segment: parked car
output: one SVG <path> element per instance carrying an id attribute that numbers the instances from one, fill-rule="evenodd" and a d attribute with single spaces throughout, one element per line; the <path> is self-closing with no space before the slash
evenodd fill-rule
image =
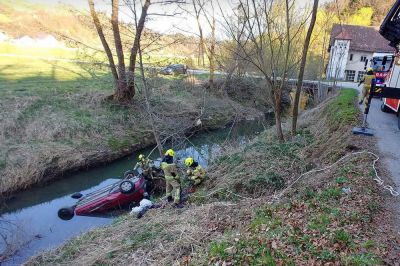
<path id="1" fill-rule="evenodd" d="M 161 69 L 160 72 L 161 74 L 168 75 L 186 74 L 187 74 L 187 66 L 183 64 L 171 64 Z"/>
<path id="2" fill-rule="evenodd" d="M 146 190 L 146 179 L 141 175 L 135 176 L 133 172 L 127 171 L 124 175 L 124 179 L 114 183 L 96 191 L 83 195 L 80 193 L 74 193 L 71 197 L 79 199 L 75 205 L 59 209 L 58 214 L 59 218 L 66 220 L 70 220 L 76 215 L 93 215 L 101 213 L 133 203 L 138 203 L 147 195 Z"/>

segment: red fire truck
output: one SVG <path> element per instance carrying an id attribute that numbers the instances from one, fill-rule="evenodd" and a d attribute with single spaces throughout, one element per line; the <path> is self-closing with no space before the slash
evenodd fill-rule
<path id="1" fill-rule="evenodd" d="M 400 130 L 400 112 L 399 108 L 400 102 L 400 52 L 399 54 L 400 46 L 400 0 L 396 0 L 396 2 L 391 9 L 385 18 L 381 26 L 379 31 L 382 36 L 390 42 L 390 46 L 394 47 L 397 52 L 396 56 L 383 55 L 383 57 L 377 55 L 375 59 L 372 63 L 372 67 L 375 67 L 377 72 L 376 77 L 371 85 L 371 89 L 366 106 L 364 110 L 364 118 L 362 126 L 353 128 L 353 133 L 370 136 L 374 135 L 374 131 L 366 127 L 367 118 L 371 104 L 371 100 L 375 96 L 383 98 L 382 111 L 394 111 L 398 117 L 398 126 Z"/>
<path id="2" fill-rule="evenodd" d="M 382 102 L 381 110 L 385 112 L 395 112 L 399 118 L 398 126 L 400 130 L 400 98 L 400 53 L 398 53 L 394 56 L 387 55 L 381 56 L 377 56 L 376 60 L 372 62 L 372 67 L 376 73 L 376 81 L 377 87 L 382 87 L 383 104 Z M 385 39 L 389 40 L 392 47 L 395 47 L 397 52 L 399 52 L 400 36 L 400 0 L 397 0 L 387 15 L 380 28 L 380 33 Z"/>

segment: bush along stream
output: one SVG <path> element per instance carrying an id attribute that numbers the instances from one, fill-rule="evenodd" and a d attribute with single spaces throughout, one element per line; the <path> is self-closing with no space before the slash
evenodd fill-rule
<path id="1" fill-rule="evenodd" d="M 103 187 L 114 182 L 128 169 L 132 169 L 139 153 L 149 154 L 152 149 L 145 149 L 134 153 L 130 156 L 115 161 L 108 165 L 97 167 L 87 171 L 82 171 L 51 183 L 43 187 L 35 187 L 23 192 L 15 194 L 12 199 L 6 200 L 6 206 L 0 217 L 0 224 L 6 235 L 8 241 L 0 241 L 0 257 L 1 265 L 18 265 L 26 260 L 31 256 L 43 250 L 56 247 L 63 242 L 92 228 L 113 223 L 113 218 L 121 212 L 114 212 L 106 216 L 98 217 L 89 217 L 75 216 L 71 221 L 63 221 L 57 217 L 57 212 L 60 207 L 73 205 L 76 201 L 70 197 L 75 192 L 81 192 L 85 194 Z M 241 147 L 265 128 L 271 126 L 272 119 L 262 120 L 243 121 L 226 128 L 199 134 L 187 141 L 176 146 L 178 156 L 182 158 L 192 156 L 206 167 L 212 161 L 221 154 L 221 143 L 234 141 Z M 151 159 L 157 159 L 156 153 L 152 153 Z"/>
<path id="2" fill-rule="evenodd" d="M 392 215 L 384 209 L 386 191 L 375 184 L 372 166 L 373 159 L 367 154 L 348 156 L 346 160 L 333 164 L 345 155 L 355 151 L 374 151 L 374 140 L 352 135 L 351 128 L 360 121 L 356 104 L 356 90 L 341 90 L 339 95 L 302 114 L 299 134 L 294 137 L 287 135 L 284 144 L 277 141 L 272 130 L 267 129 L 244 145 L 233 145 L 209 165 L 207 180 L 195 193 L 191 194 L 185 208 L 179 210 L 171 208 L 149 210 L 143 218 L 138 220 L 128 215 L 119 217 L 112 225 L 92 230 L 72 239 L 57 249 L 47 251 L 29 260 L 26 265 L 208 265 L 368 265 L 395 264 L 398 260 L 396 233 L 389 227 Z M 292 183 L 304 172 L 329 166 L 329 170 L 310 173 L 294 184 Z M 385 217 L 387 223 L 383 223 L 381 217 Z"/>

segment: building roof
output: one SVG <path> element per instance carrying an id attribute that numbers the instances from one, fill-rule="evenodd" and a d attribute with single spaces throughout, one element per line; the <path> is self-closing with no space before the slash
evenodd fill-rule
<path id="1" fill-rule="evenodd" d="M 370 52 L 395 52 L 394 48 L 389 46 L 389 41 L 383 38 L 375 28 L 371 27 L 350 25 L 346 25 L 334 24 L 331 32 L 329 49 L 333 45 L 335 40 L 350 40 L 350 50 Z"/>

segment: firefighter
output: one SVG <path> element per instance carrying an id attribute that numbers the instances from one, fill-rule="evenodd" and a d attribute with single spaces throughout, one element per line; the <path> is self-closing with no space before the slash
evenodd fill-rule
<path id="1" fill-rule="evenodd" d="M 361 105 L 366 99 L 367 101 L 370 92 L 372 81 L 375 78 L 372 67 L 371 69 L 370 67 L 367 72 L 364 76 L 363 80 L 360 81 L 358 85 L 359 87 L 363 82 L 364 84 L 362 91 L 360 95 L 359 104 Z"/>
<path id="2" fill-rule="evenodd" d="M 147 179 L 153 179 L 152 171 L 152 167 L 153 161 L 147 158 L 142 154 L 141 153 L 138 157 L 138 161 L 135 166 L 134 169 L 135 170 L 139 168 L 143 169 L 142 170 L 142 175 Z"/>
<path id="3" fill-rule="evenodd" d="M 166 181 L 166 195 L 167 199 L 169 202 L 174 201 L 174 206 L 178 208 L 182 208 L 182 205 L 180 205 L 180 197 L 181 191 L 180 180 L 177 169 L 176 164 L 175 165 L 173 158 L 174 160 L 175 153 L 172 149 L 168 149 L 170 150 L 167 150 L 163 159 L 161 163 L 161 169 L 163 170 L 165 179 Z"/>
<path id="4" fill-rule="evenodd" d="M 193 183 L 196 187 L 198 185 L 205 179 L 206 175 L 205 170 L 192 158 L 190 157 L 185 159 L 185 164 L 188 168 L 187 173 L 189 178 Z"/>

